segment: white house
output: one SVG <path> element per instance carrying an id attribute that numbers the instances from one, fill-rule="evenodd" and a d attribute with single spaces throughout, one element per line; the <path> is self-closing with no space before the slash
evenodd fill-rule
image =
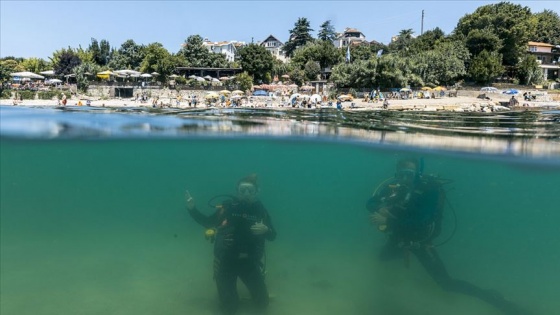
<path id="1" fill-rule="evenodd" d="M 560 45 L 552 45 L 547 43 L 535 42 L 530 41 L 528 44 L 528 52 L 532 54 L 536 57 L 539 66 L 543 72 L 543 76 L 545 80 L 554 80 L 560 77 Z"/>
<path id="2" fill-rule="evenodd" d="M 355 45 L 359 45 L 363 43 L 367 43 L 365 35 L 360 31 L 356 29 L 352 28 L 345 28 L 344 33 L 337 33 L 337 37 L 333 42 L 334 46 L 338 48 L 342 48 L 346 47 L 350 45 L 354 46 Z"/>
<path id="3" fill-rule="evenodd" d="M 236 54 L 237 48 L 245 44 L 244 42 L 232 41 L 212 42 L 207 39 L 206 38 L 202 44 L 212 52 L 224 54 L 227 60 L 231 62 L 235 60 L 235 56 Z"/>
<path id="4" fill-rule="evenodd" d="M 272 35 L 269 35 L 265 40 L 259 43 L 259 45 L 263 46 L 267 51 L 271 52 L 272 55 L 279 60 L 283 62 L 287 62 L 288 58 L 282 49 L 284 45 L 282 42 Z"/>

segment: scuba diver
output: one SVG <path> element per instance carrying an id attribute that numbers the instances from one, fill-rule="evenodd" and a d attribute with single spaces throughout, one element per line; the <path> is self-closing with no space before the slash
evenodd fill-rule
<path id="1" fill-rule="evenodd" d="M 468 282 L 452 278 L 448 273 L 444 264 L 438 254 L 435 247 L 441 245 L 450 240 L 453 235 L 442 243 L 434 245 L 433 240 L 439 236 L 442 228 L 443 211 L 447 199 L 442 185 L 449 182 L 434 176 L 423 175 L 423 160 L 410 158 L 401 160 L 397 164 L 395 176 L 386 180 L 380 184 L 366 204 L 367 210 L 371 213 L 370 220 L 382 232 L 386 234 L 388 239 L 380 254 L 380 259 L 384 261 L 393 259 L 404 258 L 407 268 L 409 263 L 410 254 L 414 254 L 425 269 L 441 288 L 445 290 L 464 294 L 478 298 L 494 306 L 505 314 L 512 315 L 529 314 L 516 305 L 508 301 L 499 293 L 493 290 L 482 289 Z"/>
<path id="2" fill-rule="evenodd" d="M 216 206 L 216 212 L 210 215 L 202 214 L 196 207 L 194 200 L 187 191 L 186 196 L 187 211 L 195 221 L 206 228 L 206 237 L 214 240 L 214 277 L 217 287 L 221 311 L 225 314 L 235 314 L 239 306 L 239 298 L 237 290 L 237 277 L 245 284 L 257 308 L 262 312 L 268 306 L 269 300 L 268 290 L 265 283 L 263 258 L 265 254 L 265 240 L 271 241 L 275 239 L 276 233 L 267 210 L 257 198 L 258 188 L 256 175 L 252 174 L 241 179 L 237 185 L 237 197 L 231 196 L 220 205 Z"/>

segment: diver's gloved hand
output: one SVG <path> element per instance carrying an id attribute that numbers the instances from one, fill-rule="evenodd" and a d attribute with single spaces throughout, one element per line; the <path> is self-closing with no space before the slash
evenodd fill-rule
<path id="1" fill-rule="evenodd" d="M 253 235 L 262 235 L 268 232 L 269 230 L 269 228 L 264 224 L 262 222 L 258 222 L 251 226 L 251 228 L 250 228 Z"/>
<path id="2" fill-rule="evenodd" d="M 186 206 L 189 211 L 194 209 L 196 205 L 195 202 L 194 198 L 190 195 L 189 190 L 185 191 L 185 196 Z"/>

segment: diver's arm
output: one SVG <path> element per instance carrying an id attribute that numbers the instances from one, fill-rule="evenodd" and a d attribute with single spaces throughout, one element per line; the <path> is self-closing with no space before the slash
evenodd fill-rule
<path id="1" fill-rule="evenodd" d="M 206 215 L 200 212 L 196 207 L 190 208 L 186 207 L 190 215 L 194 220 L 196 222 L 206 228 L 210 228 L 214 227 L 219 224 L 218 223 L 218 214 L 219 210 L 217 210 L 214 214 L 210 215 Z"/>
<path id="2" fill-rule="evenodd" d="M 194 198 L 190 194 L 187 190 L 185 194 L 186 207 L 191 217 L 199 224 L 206 228 L 210 228 L 215 227 L 218 223 L 219 209 L 213 214 L 208 216 L 202 213 L 197 209 Z"/>

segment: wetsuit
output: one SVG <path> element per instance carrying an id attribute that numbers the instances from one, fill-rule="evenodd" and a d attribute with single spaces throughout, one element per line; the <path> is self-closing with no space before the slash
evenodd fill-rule
<path id="1" fill-rule="evenodd" d="M 395 179 L 383 184 L 367 202 L 366 208 L 372 213 L 385 208 L 392 214 L 388 216 L 386 226 L 380 226 L 380 230 L 384 231 L 388 236 L 388 241 L 381 251 L 380 260 L 388 260 L 403 257 L 408 265 L 408 256 L 413 253 L 429 274 L 444 290 L 456 292 L 479 298 L 501 310 L 504 314 L 519 315 L 528 313 L 512 303 L 506 300 L 497 292 L 493 290 L 484 290 L 468 282 L 452 278 L 448 273 L 432 242 L 440 233 L 441 229 L 442 215 L 445 204 L 445 193 L 440 184 L 434 179 L 421 177 L 416 179 L 412 187 L 403 186 Z"/>
<path id="2" fill-rule="evenodd" d="M 238 277 L 244 282 L 257 306 L 264 309 L 268 305 L 269 297 L 263 274 L 263 259 L 265 247 L 265 239 L 271 241 L 275 239 L 276 233 L 267 210 L 260 201 L 250 203 L 234 199 L 224 202 L 213 215 L 207 216 L 201 213 L 195 208 L 189 212 L 193 219 L 204 227 L 217 229 L 214 245 L 214 278 L 216 282 L 221 308 L 224 314 L 233 314 L 238 310 L 239 298 L 236 287 Z M 269 229 L 264 235 L 252 235 L 250 227 L 261 220 Z"/>

